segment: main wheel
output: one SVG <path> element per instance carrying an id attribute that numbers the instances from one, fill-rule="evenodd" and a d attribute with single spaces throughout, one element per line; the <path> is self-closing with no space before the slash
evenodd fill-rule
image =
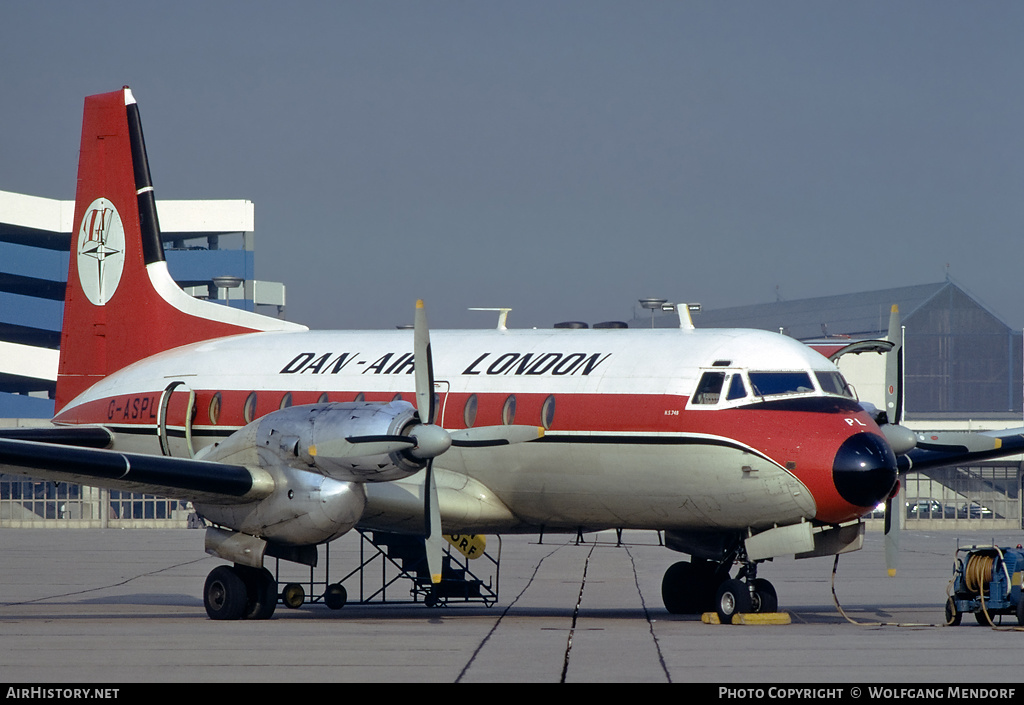
<path id="1" fill-rule="evenodd" d="M 773 585 L 767 580 L 760 578 L 754 580 L 753 584 L 754 590 L 754 598 L 753 611 L 757 613 L 773 613 L 778 611 L 778 600 L 776 591 Z"/>
<path id="2" fill-rule="evenodd" d="M 697 614 L 714 609 L 714 598 L 720 579 L 716 579 L 715 564 L 706 561 L 692 562 L 681 561 L 670 566 L 663 577 L 662 588 L 663 603 L 668 611 L 673 614 Z"/>
<path id="3" fill-rule="evenodd" d="M 242 578 L 246 586 L 247 592 L 247 603 L 243 618 L 256 620 L 269 619 L 274 615 L 278 599 L 277 583 L 272 573 L 264 567 L 259 569 L 236 565 L 235 569 Z"/>
<path id="4" fill-rule="evenodd" d="M 717 613 L 722 624 L 730 624 L 735 614 L 752 612 L 752 601 L 749 588 L 744 582 L 736 579 L 730 579 L 722 583 L 717 592 L 715 602 Z"/>
<path id="5" fill-rule="evenodd" d="M 682 561 L 674 564 L 667 569 L 662 582 L 662 591 L 663 603 L 668 611 L 673 614 L 695 614 L 700 612 L 699 598 L 697 594 L 696 585 L 697 579 L 696 572 L 690 562 Z"/>
<path id="6" fill-rule="evenodd" d="M 233 567 L 223 565 L 216 568 L 208 575 L 204 589 L 204 603 L 208 616 L 214 620 L 236 620 L 243 617 L 247 609 L 248 593 L 244 580 Z"/>

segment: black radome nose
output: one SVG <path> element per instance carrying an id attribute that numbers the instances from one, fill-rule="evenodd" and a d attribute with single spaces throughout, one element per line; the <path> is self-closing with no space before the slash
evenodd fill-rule
<path id="1" fill-rule="evenodd" d="M 853 505 L 860 507 L 874 507 L 889 495 L 897 479 L 897 462 L 894 453 L 884 438 L 875 434 L 865 432 L 849 437 L 841 446 L 836 454 L 833 465 L 833 481 L 841 497 Z"/>

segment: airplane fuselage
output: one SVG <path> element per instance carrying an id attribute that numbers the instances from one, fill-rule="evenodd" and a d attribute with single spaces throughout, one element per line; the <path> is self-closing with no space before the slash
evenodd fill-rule
<path id="1" fill-rule="evenodd" d="M 498 448 L 453 448 L 436 463 L 437 481 L 446 532 L 600 529 L 609 528 L 732 530 L 757 529 L 809 520 L 832 524 L 857 518 L 878 499 L 869 491 L 851 495 L 836 478 L 839 450 L 855 436 L 879 436 L 878 427 L 844 388 L 832 363 L 800 343 L 775 333 L 746 330 L 501 330 L 432 332 L 439 425 L 449 429 L 513 423 L 543 426 L 546 435 L 533 442 Z M 397 330 L 366 332 L 273 332 L 232 336 L 179 347 L 137 362 L 97 383 L 58 413 L 55 423 L 99 423 L 115 431 L 117 450 L 202 457 L 204 452 L 256 418 L 289 406 L 327 402 L 414 400 L 412 332 Z M 366 483 L 367 504 L 360 526 L 407 530 L 423 524 L 415 477 L 399 482 Z"/>

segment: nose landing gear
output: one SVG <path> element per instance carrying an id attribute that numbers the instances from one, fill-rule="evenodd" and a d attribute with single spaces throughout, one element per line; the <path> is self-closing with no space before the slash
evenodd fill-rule
<path id="1" fill-rule="evenodd" d="M 701 614 L 707 612 L 716 612 L 721 623 L 732 623 L 733 615 L 749 613 L 775 613 L 778 609 L 778 598 L 774 587 L 769 581 L 756 577 L 757 563 L 748 559 L 743 551 L 739 550 L 731 553 L 720 562 L 699 559 L 675 563 L 666 571 L 662 584 L 662 595 L 665 606 L 672 614 Z M 735 561 L 742 564 L 735 578 L 729 578 L 729 570 Z"/>

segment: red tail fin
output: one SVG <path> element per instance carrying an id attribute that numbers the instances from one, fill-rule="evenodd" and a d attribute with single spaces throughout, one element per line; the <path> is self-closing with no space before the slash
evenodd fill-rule
<path id="1" fill-rule="evenodd" d="M 174 283 L 167 271 L 138 109 L 128 87 L 119 91 L 87 97 L 85 104 L 74 221 L 77 231 L 72 233 L 56 399 L 58 411 L 100 379 L 132 363 L 159 352 L 186 344 L 234 334 L 264 330 L 300 329 L 304 327 L 189 297 Z"/>

